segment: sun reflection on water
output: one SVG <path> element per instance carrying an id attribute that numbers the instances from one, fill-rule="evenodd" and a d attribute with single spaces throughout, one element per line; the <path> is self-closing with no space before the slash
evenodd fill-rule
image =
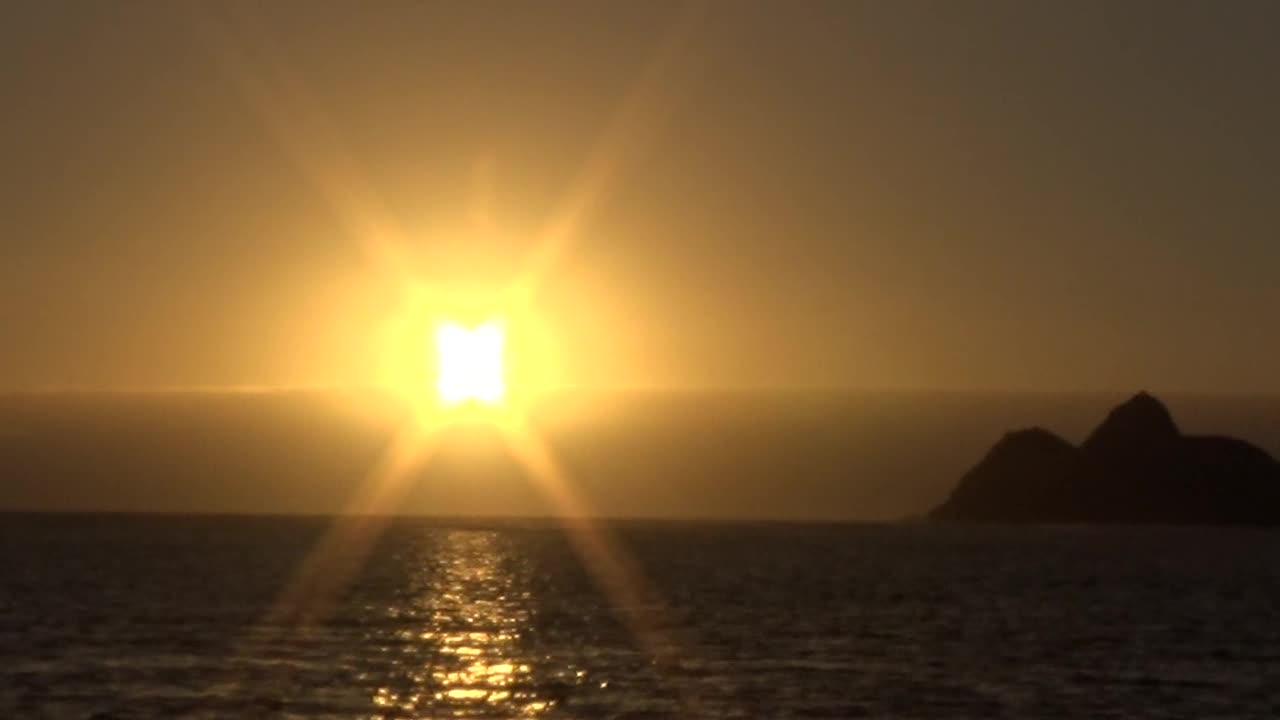
<path id="1" fill-rule="evenodd" d="M 424 562 L 423 576 L 417 586 L 422 593 L 417 610 L 425 626 L 419 633 L 406 632 L 402 640 L 416 650 L 410 654 L 420 665 L 412 670 L 412 687 L 378 687 L 370 699 L 379 711 L 373 718 L 428 717 L 536 717 L 554 708 L 560 700 L 537 683 L 530 656 L 518 644 L 532 619 L 532 598 L 505 563 L 508 559 L 496 532 L 458 530 L 448 533 Z"/>

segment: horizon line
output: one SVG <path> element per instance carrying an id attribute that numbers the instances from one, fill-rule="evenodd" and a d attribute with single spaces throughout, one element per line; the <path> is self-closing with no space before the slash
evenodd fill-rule
<path id="1" fill-rule="evenodd" d="M 331 520 L 337 518 L 367 518 L 422 521 L 442 523 L 507 523 L 558 524 L 567 519 L 588 519 L 594 522 L 619 523 L 760 525 L 765 524 L 788 525 L 877 525 L 910 523 L 917 520 L 921 515 L 911 514 L 896 518 L 871 518 L 814 516 L 658 515 L 592 515 L 514 514 L 510 515 L 492 514 L 371 513 L 320 512 L 312 511 L 286 511 L 266 512 L 243 510 L 156 510 L 134 509 L 80 509 L 0 507 L 0 516 L 85 516 L 166 517 L 229 519 L 240 518 L 263 519 Z"/>
<path id="2" fill-rule="evenodd" d="M 1257 390 L 1186 388 L 1152 390 L 1150 385 L 1124 389 L 1110 388 L 1057 388 L 902 386 L 744 384 L 740 385 L 644 384 L 621 384 L 617 385 L 561 385 L 542 388 L 529 393 L 536 398 L 567 394 L 634 395 L 731 394 L 852 394 L 1008 395 L 1131 395 L 1144 392 L 1159 396 L 1280 397 L 1280 389 L 1261 389 Z M 0 398 L 20 396 L 87 395 L 152 396 L 204 395 L 215 396 L 373 393 L 405 396 L 405 389 L 383 384 L 257 384 L 121 385 L 52 384 L 27 387 L 0 387 Z"/>

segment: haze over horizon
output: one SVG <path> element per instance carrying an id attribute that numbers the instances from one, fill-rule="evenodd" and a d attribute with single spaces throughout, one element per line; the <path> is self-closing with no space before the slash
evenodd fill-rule
<path id="1" fill-rule="evenodd" d="M 576 493 L 594 515 L 609 517 L 760 520 L 885 521 L 923 513 L 943 500 L 958 478 L 1009 430 L 1040 425 L 1077 444 L 1125 394 L 914 394 L 708 395 L 692 398 L 670 393 L 639 393 L 604 401 L 536 403 L 527 420 L 569 474 Z M 406 418 L 396 395 L 344 399 L 323 394 L 211 394 L 195 396 L 58 394 L 45 397 L 0 394 L 0 510 L 322 514 L 360 512 L 360 489 L 392 447 Z M 552 516 L 565 514 L 543 495 L 497 427 L 480 420 L 444 428 L 430 441 L 430 458 L 407 471 L 383 513 L 444 516 Z M 1280 456 L 1280 402 L 1276 398 L 1164 397 L 1185 432 L 1235 435 Z"/>
<path id="2" fill-rule="evenodd" d="M 382 380 L 404 293 L 366 249 L 392 247 L 397 270 L 444 296 L 474 298 L 498 292 L 536 258 L 535 237 L 585 177 L 604 176 L 574 226 L 573 239 L 545 272 L 533 308 L 549 341 L 556 382 L 604 388 L 803 387 L 1280 392 L 1280 336 L 1273 332 L 1280 218 L 1280 96 L 1270 90 L 1280 51 L 1272 36 L 1280 14 L 1276 3 L 809 2 L 790 7 L 775 3 L 542 3 L 104 3 L 12 3 L 0 11 L 0 153 L 5 263 L 0 264 L 0 389 L 363 386 Z M 614 163 L 599 173 L 600 146 Z"/>

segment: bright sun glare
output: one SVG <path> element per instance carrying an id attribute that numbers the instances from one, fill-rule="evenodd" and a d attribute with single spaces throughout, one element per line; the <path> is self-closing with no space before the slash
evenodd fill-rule
<path id="1" fill-rule="evenodd" d="M 503 363 L 505 336 L 504 328 L 495 320 L 470 329 L 454 323 L 443 323 L 437 327 L 435 340 L 438 359 L 437 391 L 444 402 L 454 404 L 473 401 L 492 405 L 502 400 L 506 390 Z"/>

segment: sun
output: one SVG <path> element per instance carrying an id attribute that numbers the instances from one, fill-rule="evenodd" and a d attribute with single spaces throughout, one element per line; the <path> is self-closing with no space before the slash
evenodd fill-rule
<path id="1" fill-rule="evenodd" d="M 438 365 L 436 388 L 441 400 L 448 405 L 473 402 L 491 405 L 501 403 L 506 393 L 506 386 L 504 369 L 505 329 L 500 322 L 490 321 L 469 329 L 455 322 L 442 322 L 436 327 L 435 342 Z"/>
<path id="2" fill-rule="evenodd" d="M 555 328 L 529 308 L 495 293 L 429 292 L 424 290 L 406 297 L 378 330 L 379 360 L 377 385 L 407 404 L 424 423 L 498 421 L 530 409 L 547 394 L 561 388 Z"/>

